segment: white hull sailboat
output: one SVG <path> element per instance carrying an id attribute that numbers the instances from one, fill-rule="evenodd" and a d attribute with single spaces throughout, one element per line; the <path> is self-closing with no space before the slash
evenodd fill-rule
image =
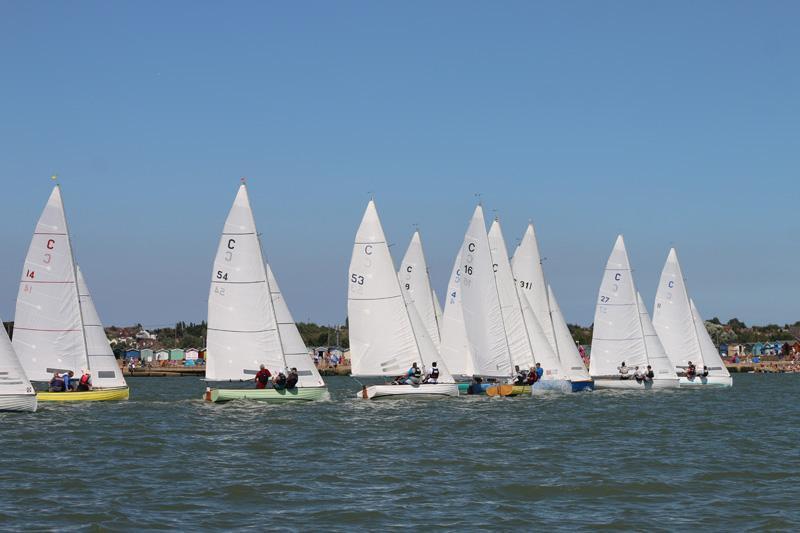
<path id="1" fill-rule="evenodd" d="M 37 408 L 37 400 L 35 391 L 26 376 L 13 348 L 5 329 L 0 321 L 0 411 L 16 411 L 35 412 Z"/>
<path id="2" fill-rule="evenodd" d="M 589 372 L 594 380 L 595 388 L 653 389 L 678 387 L 678 379 L 657 335 L 644 305 L 636 290 L 629 261 L 621 234 L 617 239 L 605 268 L 596 306 Z M 644 373 L 649 365 L 654 373 L 653 379 L 636 380 L 633 375 L 637 366 Z M 619 369 L 624 362 L 629 371 L 624 376 Z"/>
<path id="3" fill-rule="evenodd" d="M 545 383 L 552 380 L 544 379 L 534 390 L 548 389 L 575 392 L 593 390 L 593 382 L 578 352 L 551 288 L 546 281 L 533 225 L 529 223 L 525 233 L 512 258 L 512 266 L 515 282 L 515 287 L 523 301 L 529 304 L 538 327 L 535 339 L 542 339 L 540 351 L 555 354 L 556 359 L 552 363 L 548 361 L 548 365 L 559 370 L 556 381 L 567 383 Z M 549 377 L 546 370 L 544 378 Z"/>
<path id="4" fill-rule="evenodd" d="M 206 382 L 251 382 L 248 388 L 219 386 L 207 388 L 204 398 L 214 403 L 239 399 L 260 400 L 270 402 L 309 401 L 327 398 L 327 389 L 304 344 L 279 288 L 271 267 L 264 259 L 246 187 L 244 181 L 240 186 L 225 223 L 214 263 L 208 303 L 208 325 Z M 286 373 L 296 367 L 299 379 L 296 387 L 285 389 L 270 387 L 256 388 L 254 380 L 262 365 L 275 377 L 280 372 Z"/>
<path id="5" fill-rule="evenodd" d="M 353 377 L 396 377 L 404 375 L 415 362 L 424 374 L 436 363 L 439 373 L 438 384 L 398 385 L 380 385 L 364 386 L 355 396 L 362 399 L 395 398 L 417 399 L 438 398 L 458 395 L 458 389 L 444 362 L 440 358 L 428 329 L 411 301 L 404 297 L 374 202 L 369 201 L 356 235 L 348 276 L 348 313 L 352 370 Z"/>
<path id="6" fill-rule="evenodd" d="M 680 387 L 700 387 L 704 386 L 723 387 L 732 387 L 732 379 L 706 329 L 705 324 L 689 295 L 675 249 L 671 248 L 661 274 L 656 296 L 653 317 L 653 324 L 680 379 Z M 685 375 L 690 361 L 695 365 L 697 374 L 690 378 Z M 704 376 L 704 366 L 708 374 Z"/>
<path id="7" fill-rule="evenodd" d="M 129 398 L 129 389 L 112 351 L 83 275 L 75 261 L 59 185 L 56 184 L 38 221 L 25 261 L 17 301 L 13 345 L 27 376 L 33 381 L 48 382 L 54 373 L 62 374 L 72 371 L 78 380 L 83 370 L 88 370 L 91 375 L 92 389 L 88 391 L 62 392 L 38 392 L 39 401 L 81 401 L 120 400 Z"/>

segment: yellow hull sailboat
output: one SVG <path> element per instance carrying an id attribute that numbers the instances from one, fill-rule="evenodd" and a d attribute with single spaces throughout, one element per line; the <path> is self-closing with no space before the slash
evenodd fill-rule
<path id="1" fill-rule="evenodd" d="M 74 382 L 86 373 L 90 376 L 90 390 L 79 392 L 39 392 L 36 396 L 39 401 L 80 401 L 123 400 L 129 397 L 129 389 L 109 344 L 85 279 L 74 258 L 60 187 L 56 184 L 37 223 L 25 261 L 17 300 L 14 331 L 12 343 L 27 377 L 33 381 L 48 383 L 56 375 L 63 376 L 71 371 Z"/>
<path id="2" fill-rule="evenodd" d="M 86 391 L 56 392 L 38 392 L 36 395 L 38 401 L 56 402 L 93 401 L 116 401 L 129 399 L 129 387 L 123 387 L 119 388 L 97 389 Z"/>

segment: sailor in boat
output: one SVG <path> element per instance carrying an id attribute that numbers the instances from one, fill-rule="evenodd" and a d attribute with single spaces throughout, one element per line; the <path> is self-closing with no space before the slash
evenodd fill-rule
<path id="1" fill-rule="evenodd" d="M 261 364 L 259 370 L 254 379 L 255 383 L 256 389 L 265 389 L 271 377 L 270 370 L 266 369 L 264 364 Z"/>
<path id="2" fill-rule="evenodd" d="M 401 385 L 405 384 L 412 385 L 419 385 L 422 381 L 422 372 L 417 363 L 414 362 L 405 375 L 397 378 L 391 384 Z"/>
<path id="3" fill-rule="evenodd" d="M 292 367 L 289 372 L 286 379 L 286 385 L 285 385 L 287 389 L 291 389 L 296 388 L 297 384 L 299 380 L 299 376 L 296 368 Z"/>
<path id="4" fill-rule="evenodd" d="M 642 383 L 644 380 L 644 373 L 640 370 L 639 366 L 635 366 L 634 374 L 634 378 L 637 382 L 638 383 Z"/>
<path id="5" fill-rule="evenodd" d="M 274 388 L 278 390 L 282 390 L 286 388 L 287 384 L 287 378 L 285 374 L 281 371 L 279 371 L 278 375 L 274 378 L 273 383 Z"/>
<path id="6" fill-rule="evenodd" d="M 92 390 L 91 373 L 87 370 L 83 370 L 81 378 L 79 380 L 76 391 L 82 391 L 84 392 Z"/>
<path id="7" fill-rule="evenodd" d="M 76 389 L 78 384 L 77 380 L 73 379 L 74 372 L 70 370 L 62 375 L 62 379 L 64 380 L 64 390 L 68 392 L 72 391 Z"/>
<path id="8" fill-rule="evenodd" d="M 434 384 L 438 384 L 439 370 L 436 362 L 432 362 L 430 370 L 422 383 Z"/>
<path id="9" fill-rule="evenodd" d="M 690 361 L 688 361 L 688 365 L 684 375 L 688 378 L 686 379 L 692 380 L 696 375 L 696 368 L 694 364 Z"/>
<path id="10" fill-rule="evenodd" d="M 630 379 L 629 369 L 630 368 L 626 366 L 624 360 L 618 368 L 619 376 L 620 380 L 625 380 Z"/>
<path id="11" fill-rule="evenodd" d="M 701 375 L 703 377 L 707 377 L 709 374 L 709 370 L 707 366 L 705 364 L 703 367 L 703 371 Z"/>
<path id="12" fill-rule="evenodd" d="M 467 389 L 467 395 L 479 395 L 483 393 L 482 384 L 482 378 L 479 376 L 474 376 L 472 381 Z"/>
<path id="13" fill-rule="evenodd" d="M 515 365 L 515 372 L 514 385 L 525 385 L 527 382 L 528 376 L 525 371 L 520 369 L 519 365 Z"/>
<path id="14" fill-rule="evenodd" d="M 539 375 L 536 368 L 532 366 L 529 371 L 527 375 L 527 378 L 525 384 L 533 386 L 539 379 Z"/>
<path id="15" fill-rule="evenodd" d="M 544 373 L 544 369 L 542 368 L 540 363 L 537 362 L 535 365 L 535 371 L 537 375 L 537 381 L 540 381 L 542 378 Z"/>
<path id="16" fill-rule="evenodd" d="M 48 392 L 65 392 L 65 384 L 64 380 L 58 372 L 54 372 L 53 376 L 49 383 Z"/>
<path id="17" fill-rule="evenodd" d="M 644 382 L 647 383 L 652 383 L 654 378 L 654 373 L 651 367 L 651 365 L 647 365 L 647 368 L 645 373 L 644 374 Z"/>

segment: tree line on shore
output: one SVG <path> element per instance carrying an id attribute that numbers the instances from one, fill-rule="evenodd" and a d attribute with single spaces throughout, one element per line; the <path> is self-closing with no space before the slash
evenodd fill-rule
<path id="1" fill-rule="evenodd" d="M 705 322 L 706 327 L 715 343 L 749 343 L 796 339 L 800 339 L 800 321 L 790 324 L 769 324 L 761 326 L 748 326 L 737 318 L 733 318 L 724 323 L 715 317 Z M 152 348 L 163 349 L 193 347 L 204 348 L 207 332 L 207 325 L 205 321 L 198 323 L 187 323 L 182 321 L 176 323 L 174 327 L 161 327 L 150 329 L 149 332 L 156 335 L 156 339 L 152 344 Z M 297 327 L 306 345 L 310 347 L 323 346 L 339 346 L 345 349 L 349 348 L 348 325 L 322 325 L 311 322 L 298 322 Z M 119 339 L 133 337 L 144 328 L 140 324 L 127 327 L 111 326 L 105 329 L 109 339 L 118 339 L 114 346 L 115 352 L 135 347 L 136 342 L 127 342 Z M 573 337 L 580 345 L 591 345 L 593 326 L 582 326 L 570 323 L 568 326 Z M 9 336 L 13 336 L 13 322 L 3 322 Z"/>

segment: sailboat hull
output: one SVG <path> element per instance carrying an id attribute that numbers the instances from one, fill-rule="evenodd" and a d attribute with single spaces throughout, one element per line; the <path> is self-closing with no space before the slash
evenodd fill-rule
<path id="1" fill-rule="evenodd" d="M 569 382 L 571 386 L 571 392 L 586 392 L 594 390 L 594 380 L 590 379 L 586 380 L 570 380 Z"/>
<path id="2" fill-rule="evenodd" d="M 270 403 L 281 403 L 303 401 L 315 401 L 329 398 L 328 392 L 326 387 L 300 387 L 291 389 L 276 389 L 272 388 L 266 389 L 237 389 L 209 388 L 204 395 L 203 399 L 214 403 L 225 402 L 235 400 L 251 400 L 264 401 Z"/>
<path id="3" fill-rule="evenodd" d="M 0 395 L 0 411 L 36 412 L 37 408 L 37 398 L 35 394 L 9 394 L 9 395 Z"/>
<path id="4" fill-rule="evenodd" d="M 680 377 L 680 388 L 707 387 L 731 387 L 733 384 L 733 378 L 730 376 L 709 376 L 705 377 L 697 376 L 691 379 L 684 376 Z"/>
<path id="5" fill-rule="evenodd" d="M 432 384 L 410 385 L 376 385 L 363 387 L 361 391 L 356 394 L 356 398 L 373 400 L 384 399 L 433 399 L 451 397 L 456 397 L 460 394 L 457 384 L 453 383 L 451 384 Z"/>
<path id="6" fill-rule="evenodd" d="M 121 388 L 98 389 L 94 389 L 90 391 L 50 392 L 38 392 L 36 396 L 39 401 L 52 402 L 94 401 L 117 401 L 129 399 L 129 387 L 119 387 Z"/>
<path id="7" fill-rule="evenodd" d="M 676 379 L 656 379 L 651 382 L 638 382 L 633 378 L 624 380 L 612 377 L 602 378 L 594 378 L 594 389 L 622 389 L 635 390 L 656 389 L 679 388 L 679 383 L 676 375 Z"/>

